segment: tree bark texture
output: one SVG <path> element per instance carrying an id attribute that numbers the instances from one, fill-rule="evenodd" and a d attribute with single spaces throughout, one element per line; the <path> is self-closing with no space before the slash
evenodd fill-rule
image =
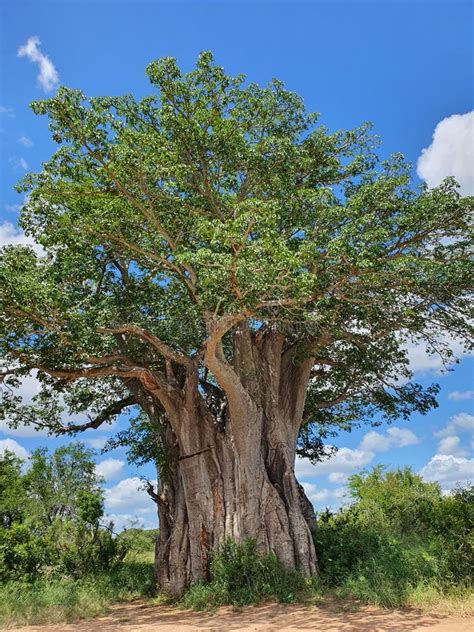
<path id="1" fill-rule="evenodd" d="M 299 570 L 306 576 L 315 575 L 317 567 L 316 556 L 310 529 L 313 516 L 312 508 L 294 474 L 296 442 L 301 420 L 307 383 L 312 363 L 311 358 L 297 363 L 283 353 L 283 341 L 276 334 L 260 340 L 242 327 L 235 335 L 232 368 L 223 356 L 208 360 L 208 366 L 215 377 L 216 387 L 225 397 L 220 415 L 198 385 L 197 372 L 189 374 L 177 398 L 171 399 L 166 409 L 167 424 L 159 439 L 165 442 L 169 462 L 159 477 L 157 498 L 160 527 L 156 553 L 156 574 L 159 588 L 178 597 L 192 582 L 209 579 L 211 553 L 230 537 L 240 543 L 246 538 L 255 539 L 260 554 L 274 553 L 286 567 Z"/>

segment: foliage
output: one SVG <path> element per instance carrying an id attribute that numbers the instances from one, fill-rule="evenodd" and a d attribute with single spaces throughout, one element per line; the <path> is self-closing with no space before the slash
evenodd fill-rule
<path id="1" fill-rule="evenodd" d="M 474 507 L 472 489 L 458 490 L 445 497 L 436 483 L 427 483 L 409 469 L 389 471 L 377 466 L 373 471 L 352 476 L 349 482 L 349 489 L 354 501 L 350 507 L 333 514 L 326 512 L 319 516 L 318 527 L 314 534 L 322 580 L 326 586 L 349 593 L 366 602 L 389 606 L 406 605 L 416 590 L 420 592 L 428 587 L 440 593 L 469 585 L 474 565 L 474 540 L 472 528 L 474 521 Z"/>
<path id="2" fill-rule="evenodd" d="M 111 568 L 121 560 L 126 552 L 125 544 L 113 537 L 110 524 L 102 528 L 100 521 L 103 516 L 103 495 L 92 458 L 92 452 L 79 443 L 73 443 L 68 446 L 59 448 L 51 454 L 44 448 L 37 449 L 30 457 L 28 469 L 23 473 L 21 461 L 8 452 L 0 460 L 0 579 L 30 581 L 45 575 L 64 575 L 72 577 L 83 577 L 92 573 L 99 573 Z"/>
<path id="3" fill-rule="evenodd" d="M 6 528 L 11 526 L 14 522 L 19 521 L 24 510 L 27 497 L 27 491 L 24 478 L 21 471 L 22 465 L 22 460 L 17 457 L 11 452 L 5 451 L 0 459 L 0 527 Z"/>
<path id="4" fill-rule="evenodd" d="M 156 541 L 159 531 L 158 529 L 144 529 L 134 527 L 123 530 L 117 537 L 127 551 L 125 559 L 128 561 L 154 562 Z"/>
<path id="5" fill-rule="evenodd" d="M 225 74 L 208 52 L 200 54 L 195 70 L 183 74 L 171 57 L 155 61 L 146 68 L 154 93 L 138 101 L 131 96 L 86 98 L 81 91 L 62 87 L 54 98 L 31 104 L 35 113 L 49 116 L 51 135 L 59 147 L 40 173 L 28 175 L 18 188 L 29 193 L 21 214 L 21 227 L 44 248 L 44 257 L 27 247 L 6 246 L 0 253 L 1 333 L 4 379 L 13 387 L 32 370 L 37 370 L 43 390 L 28 407 L 6 388 L 2 405 L 10 424 L 29 423 L 62 433 L 97 427 L 135 404 L 144 407 L 142 395 L 154 393 L 156 406 L 166 409 L 168 393 L 182 384 L 186 372 L 198 370 L 201 383 L 197 390 L 215 414 L 224 408 L 226 394 L 209 367 L 208 336 L 219 333 L 226 356 L 232 359 L 232 328 L 245 324 L 256 337 L 279 331 L 294 355 L 315 357 L 298 450 L 316 460 L 321 454 L 324 435 L 369 420 L 377 423 L 379 412 L 389 420 L 435 406 L 436 388 L 400 383 L 400 376 L 410 377 L 405 342 L 422 339 L 446 361 L 452 359 L 452 350 L 437 337 L 448 331 L 470 345 L 469 292 L 472 270 L 468 255 L 471 198 L 461 199 L 450 177 L 437 188 L 412 190 L 409 167 L 398 154 L 381 163 L 374 154 L 375 140 L 367 124 L 351 131 L 328 132 L 304 106 L 302 99 L 275 80 L 265 88 Z M 61 417 L 64 407 L 73 413 L 93 410 L 96 417 L 87 424 L 64 427 Z"/>
<path id="6" fill-rule="evenodd" d="M 182 602 L 185 606 L 201 610 L 225 604 L 239 605 L 256 603 L 268 597 L 284 602 L 312 598 L 329 593 L 345 597 L 352 596 L 363 602 L 387 607 L 414 606 L 456 612 L 473 609 L 471 581 L 474 564 L 474 514 L 473 489 L 459 489 L 448 495 L 443 495 L 438 484 L 425 482 L 408 468 L 390 471 L 379 466 L 370 471 L 351 476 L 348 487 L 353 499 L 353 505 L 334 514 L 328 511 L 320 514 L 314 536 L 318 554 L 320 574 L 317 582 L 308 583 L 295 572 L 288 573 L 273 556 L 262 557 L 256 556 L 254 542 L 246 541 L 242 546 L 229 541 L 213 557 L 211 583 L 192 585 Z"/>
<path id="7" fill-rule="evenodd" d="M 209 609 L 228 604 L 238 606 L 256 604 L 265 599 L 274 599 L 283 603 L 290 603 L 296 601 L 304 595 L 308 593 L 309 585 L 297 571 L 290 571 L 283 566 L 274 555 L 261 556 L 257 555 L 255 541 L 248 539 L 239 545 L 231 540 L 226 541 L 221 548 L 213 554 L 211 566 L 211 581 L 207 584 L 198 583 L 193 585 L 185 595 L 182 601 L 183 607 L 191 607 L 197 610 Z"/>

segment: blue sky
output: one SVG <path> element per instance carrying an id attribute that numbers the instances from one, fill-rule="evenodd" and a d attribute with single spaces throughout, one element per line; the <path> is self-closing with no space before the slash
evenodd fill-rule
<path id="1" fill-rule="evenodd" d="M 337 1 L 210 1 L 172 2 L 129 0 L 2 1 L 1 5 L 0 150 L 0 245 L 28 241 L 15 226 L 21 198 L 13 190 L 14 183 L 28 170 L 37 170 L 53 151 L 45 119 L 35 117 L 28 108 L 29 101 L 53 94 L 57 82 L 80 88 L 88 95 L 133 93 L 139 97 L 150 91 L 143 69 L 154 58 L 172 54 L 185 70 L 191 68 L 199 51 L 212 49 L 219 64 L 232 74 L 245 72 L 249 79 L 264 84 L 274 77 L 282 79 L 288 88 L 302 94 L 308 108 L 321 113 L 320 121 L 331 129 L 350 128 L 370 119 L 381 138 L 381 156 L 400 150 L 412 162 L 415 183 L 420 175 L 432 187 L 445 175 L 456 175 L 465 194 L 474 194 L 473 161 L 473 96 L 472 3 L 459 0 Z M 336 506 L 342 500 L 345 477 L 358 469 L 378 463 L 413 466 L 428 478 L 439 478 L 445 490 L 473 475 L 471 444 L 474 394 L 472 358 L 463 357 L 453 371 L 442 375 L 436 358 L 428 358 L 420 347 L 409 350 L 418 381 L 441 383 L 440 407 L 425 417 L 414 415 L 411 421 L 374 429 L 365 427 L 334 441 L 341 449 L 334 459 L 316 468 L 300 461 L 296 467 L 317 507 Z M 135 515 L 147 526 L 154 525 L 154 510 L 145 494 L 136 491 L 138 475 L 155 476 L 151 469 L 140 471 L 126 464 L 123 451 L 97 457 L 107 478 L 107 510 L 121 523 Z M 57 446 L 60 440 L 36 436 L 24 429 L 13 433 L 0 424 L 0 448 L 9 446 L 28 451 L 42 444 Z M 97 444 L 114 430 L 85 433 L 84 440 Z M 35 391 L 33 379 L 23 386 L 26 399 Z M 121 419 L 115 429 L 127 424 Z"/>

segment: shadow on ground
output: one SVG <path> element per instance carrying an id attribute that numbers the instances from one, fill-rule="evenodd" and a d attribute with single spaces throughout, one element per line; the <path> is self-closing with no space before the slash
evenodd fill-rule
<path id="1" fill-rule="evenodd" d="M 17 629 L 17 632 L 113 632 L 119 631 L 128 632 L 260 632 L 291 632 L 299 630 L 316 630 L 320 632 L 411 632 L 419 630 L 435 630 L 441 632 L 464 632 L 474 624 L 474 619 L 444 617 L 440 615 L 427 615 L 414 611 L 400 610 L 396 611 L 365 607 L 357 608 L 353 606 L 342 607 L 336 604 L 325 605 L 321 607 L 300 605 L 285 605 L 270 603 L 255 607 L 247 607 L 237 611 L 226 608 L 211 614 L 177 609 L 170 606 L 158 606 L 140 602 L 134 602 L 113 607 L 109 615 L 95 619 L 71 624 L 40 626 L 33 626 Z"/>

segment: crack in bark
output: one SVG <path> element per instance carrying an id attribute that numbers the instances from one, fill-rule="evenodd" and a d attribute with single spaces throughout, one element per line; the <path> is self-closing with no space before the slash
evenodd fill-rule
<path id="1" fill-rule="evenodd" d="M 210 446 L 206 448 L 195 452 L 191 454 L 183 455 L 178 457 L 178 461 L 182 461 L 199 455 L 209 451 L 211 450 L 211 447 Z"/>

